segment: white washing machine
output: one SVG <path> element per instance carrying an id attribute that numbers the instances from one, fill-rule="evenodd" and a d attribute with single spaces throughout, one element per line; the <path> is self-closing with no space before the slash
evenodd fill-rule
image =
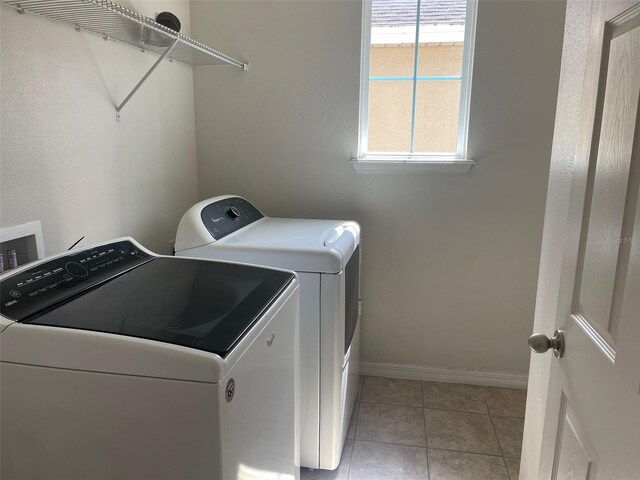
<path id="1" fill-rule="evenodd" d="M 360 229 L 358 223 L 347 221 L 271 218 L 265 216 L 247 200 L 236 196 L 219 196 L 198 203 L 185 213 L 179 225 L 175 244 L 176 255 L 243 262 L 293 270 L 298 273 L 301 294 L 300 339 L 300 465 L 311 468 L 334 469 L 338 466 L 354 403 L 359 379 L 360 251 Z"/>
<path id="2" fill-rule="evenodd" d="M 296 369 L 299 287 L 294 272 L 219 262 L 156 256 L 128 238 L 89 248 L 70 252 L 16 270 L 0 278 L 0 370 L 1 462 L 0 477 L 9 480 L 66 480 L 287 479 L 299 478 L 296 437 Z"/>

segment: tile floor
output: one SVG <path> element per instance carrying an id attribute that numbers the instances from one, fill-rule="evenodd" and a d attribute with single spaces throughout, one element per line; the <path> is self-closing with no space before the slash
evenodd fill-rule
<path id="1" fill-rule="evenodd" d="M 340 465 L 336 471 L 302 469 L 301 478 L 306 480 L 517 480 L 524 419 L 526 391 L 522 390 L 374 377 L 364 377 L 352 417 Z"/>

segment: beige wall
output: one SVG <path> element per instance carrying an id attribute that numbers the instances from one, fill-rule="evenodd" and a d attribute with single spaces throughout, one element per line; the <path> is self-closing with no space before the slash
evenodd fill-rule
<path id="1" fill-rule="evenodd" d="M 87 236 L 81 246 L 129 234 L 156 251 L 167 252 L 181 215 L 197 198 L 197 176 L 192 68 L 175 63 L 163 63 L 124 108 L 122 122 L 116 123 L 114 105 L 125 97 L 157 57 L 86 33 L 78 33 L 72 28 L 28 15 L 18 15 L 16 10 L 1 7 L 0 86 L 0 223 L 2 227 L 38 220 L 42 221 L 45 251 L 48 255 L 62 252 L 82 236 Z M 174 11 L 189 31 L 189 4 L 185 1 L 139 1 L 126 3 L 148 17 L 167 9 Z"/>
<path id="2" fill-rule="evenodd" d="M 428 152 L 451 153 L 456 151 L 460 89 L 460 81 L 418 81 L 416 93 L 416 120 L 414 142 L 414 152 Z M 410 150 L 410 145 L 413 85 L 411 81 L 371 81 L 369 95 L 369 119 L 368 152 L 406 152 Z M 423 45 L 419 47 L 418 62 L 418 75 L 461 76 L 463 47 L 459 45 Z M 414 65 L 414 47 L 409 46 L 373 46 L 371 50 L 370 65 L 371 76 L 412 76 Z"/>
<path id="3" fill-rule="evenodd" d="M 357 152 L 361 2 L 354 1 L 193 1 L 191 9 L 194 35 L 201 40 L 252 62 L 249 72 L 212 68 L 194 70 L 200 198 L 232 192 L 251 198 L 269 216 L 352 218 L 362 223 L 363 275 L 362 358 L 368 362 L 526 373 L 530 354 L 526 342 L 532 326 L 543 216 L 559 72 L 565 3 L 558 1 L 480 1 L 479 9 L 470 123 L 469 154 L 478 164 L 466 175 L 357 175 L 349 161 Z"/>

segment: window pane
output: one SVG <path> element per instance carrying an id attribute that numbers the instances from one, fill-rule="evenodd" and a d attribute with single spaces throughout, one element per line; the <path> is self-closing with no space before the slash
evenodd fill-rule
<path id="1" fill-rule="evenodd" d="M 417 80 L 415 129 L 414 134 L 414 152 L 453 153 L 457 151 L 457 139 L 464 38 L 464 25 L 466 14 L 466 0 L 421 0 L 421 10 Z"/>
<path id="2" fill-rule="evenodd" d="M 410 147 L 413 81 L 371 81 L 369 87 L 369 115 L 368 152 L 408 152 Z"/>
<path id="3" fill-rule="evenodd" d="M 369 87 L 368 152 L 408 152 L 410 147 L 415 44 L 417 13 L 417 0 L 372 0 L 370 75 Z"/>
<path id="4" fill-rule="evenodd" d="M 372 4 L 370 77 L 393 76 L 413 77 L 414 71 L 414 49 L 416 37 L 417 7 L 417 0 L 373 0 Z"/>
<path id="5" fill-rule="evenodd" d="M 411 80 L 414 72 L 414 43 L 410 44 L 393 46 L 391 45 L 372 45 L 371 51 L 370 70 L 370 78 L 375 79 L 381 77 L 399 77 L 397 76 L 407 77 L 407 80 Z"/>
<path id="6" fill-rule="evenodd" d="M 417 86 L 416 103 L 416 111 L 414 141 L 414 152 L 445 153 L 456 153 L 460 90 L 460 81 L 419 81 Z"/>
<path id="7" fill-rule="evenodd" d="M 418 76 L 453 76 L 460 77 L 462 74 L 463 42 L 453 44 L 420 44 L 418 60 Z"/>
<path id="8" fill-rule="evenodd" d="M 452 153 L 457 152 L 457 141 L 467 0 L 421 0 L 419 27 L 417 12 L 418 0 L 372 0 L 370 68 L 369 77 L 368 144 L 365 149 L 369 152 Z M 415 40 L 416 28 L 419 28 L 417 67 L 414 63 L 416 58 Z"/>

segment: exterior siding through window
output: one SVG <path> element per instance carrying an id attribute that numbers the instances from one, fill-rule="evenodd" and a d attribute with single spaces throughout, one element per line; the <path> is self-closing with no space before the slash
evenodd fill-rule
<path id="1" fill-rule="evenodd" d="M 464 24 L 466 9 L 466 0 L 420 0 L 420 29 L 417 53 L 417 68 L 413 68 L 416 55 L 415 43 L 418 2 L 414 0 L 373 0 L 372 6 L 368 112 L 368 152 L 455 153 L 457 149 L 463 55 Z"/>

